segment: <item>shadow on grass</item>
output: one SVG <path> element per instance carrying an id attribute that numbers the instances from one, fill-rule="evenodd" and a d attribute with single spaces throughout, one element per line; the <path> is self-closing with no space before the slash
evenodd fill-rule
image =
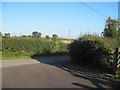
<path id="1" fill-rule="evenodd" d="M 106 86 L 110 88 L 116 88 L 115 82 L 112 82 L 108 79 L 98 74 L 96 74 L 96 73 L 84 68 L 80 67 L 81 66 L 76 66 L 76 65 L 71 63 L 70 58 L 69 56 L 63 57 L 57 57 L 51 58 L 41 59 L 37 57 L 46 56 L 51 56 L 49 55 L 53 56 L 57 56 L 56 55 L 60 56 L 69 55 L 68 53 L 64 53 L 60 52 L 62 53 L 54 53 L 50 54 L 52 53 L 48 53 L 40 54 L 38 53 L 32 56 L 32 58 L 42 63 L 54 66 L 56 66 L 56 67 L 68 72 L 72 75 L 72 76 L 77 77 L 81 79 L 87 80 L 91 82 L 94 86 L 94 87 L 89 86 L 89 82 L 87 85 L 81 84 L 77 82 L 71 82 L 72 85 L 78 86 L 84 88 L 90 89 L 96 87 L 96 88 L 100 88 L 104 89 L 103 85 L 104 86 Z M 42 56 L 39 56 L 40 55 Z"/>

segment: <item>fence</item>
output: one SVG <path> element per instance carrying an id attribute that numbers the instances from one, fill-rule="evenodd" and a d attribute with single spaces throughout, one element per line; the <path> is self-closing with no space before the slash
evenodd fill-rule
<path id="1" fill-rule="evenodd" d="M 113 61 L 114 71 L 115 75 L 117 70 L 118 70 L 119 67 L 120 69 L 120 46 L 118 49 L 117 47 L 113 55 Z"/>

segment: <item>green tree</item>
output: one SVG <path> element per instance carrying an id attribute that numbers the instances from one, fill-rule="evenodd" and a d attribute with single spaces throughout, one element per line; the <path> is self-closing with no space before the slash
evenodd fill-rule
<path id="1" fill-rule="evenodd" d="M 0 31 L 0 37 L 3 36 L 3 35 Z"/>
<path id="2" fill-rule="evenodd" d="M 32 37 L 39 38 L 37 37 L 41 37 L 42 34 L 39 32 L 35 31 L 32 33 Z"/>
<path id="3" fill-rule="evenodd" d="M 54 38 L 58 38 L 58 35 L 57 34 L 53 34 L 52 37 Z"/>
<path id="4" fill-rule="evenodd" d="M 1 38 L 6 39 L 10 38 L 10 33 L 4 33 L 4 36 Z"/>
<path id="5" fill-rule="evenodd" d="M 22 35 L 23 38 L 26 38 L 28 36 L 26 35 Z"/>
<path id="6" fill-rule="evenodd" d="M 33 37 L 30 35 L 28 35 L 28 37 Z"/>
<path id="7" fill-rule="evenodd" d="M 58 37 L 56 34 L 53 34 L 53 37 L 51 43 L 52 48 L 54 52 L 58 52 L 60 47 L 60 45 Z"/>
<path id="8" fill-rule="evenodd" d="M 47 34 L 45 37 L 46 39 L 50 39 L 50 38 Z"/>
<path id="9" fill-rule="evenodd" d="M 6 33 L 3 35 L 8 36 L 10 37 L 10 33 Z"/>
<path id="10" fill-rule="evenodd" d="M 118 37 L 118 25 L 119 23 L 117 19 L 111 19 L 111 17 L 109 17 L 106 21 L 106 23 L 104 31 L 102 33 L 104 37 L 113 37 L 111 38 L 115 37 Z"/>

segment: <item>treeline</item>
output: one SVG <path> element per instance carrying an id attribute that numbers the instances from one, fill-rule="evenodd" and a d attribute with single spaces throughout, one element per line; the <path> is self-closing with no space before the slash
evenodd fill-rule
<path id="1" fill-rule="evenodd" d="M 15 36 L 16 35 L 12 36 L 11 35 L 10 33 L 6 33 L 2 34 L 0 31 L 0 37 L 4 38 L 15 37 L 19 37 L 28 38 L 26 37 L 31 38 L 31 37 L 34 38 L 44 38 L 40 36 L 43 35 L 39 32 L 35 31 L 31 33 L 33 34 L 31 35 L 27 35 Z M 44 37 L 47 39 L 49 39 L 53 37 L 58 37 L 58 35 L 57 34 L 53 34 L 52 37 L 50 37 L 47 35 Z"/>

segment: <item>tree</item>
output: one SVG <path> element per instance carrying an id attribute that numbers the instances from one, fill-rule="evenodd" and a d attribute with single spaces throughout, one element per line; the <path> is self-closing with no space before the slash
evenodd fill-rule
<path id="1" fill-rule="evenodd" d="M 3 35 L 8 36 L 10 37 L 10 33 L 6 33 Z"/>
<path id="2" fill-rule="evenodd" d="M 3 35 L 0 31 L 0 37 L 3 36 Z"/>
<path id="3" fill-rule="evenodd" d="M 37 37 L 41 37 L 41 33 L 39 32 L 37 36 Z"/>
<path id="4" fill-rule="evenodd" d="M 53 37 L 51 43 L 52 48 L 54 52 L 58 52 L 60 47 L 58 36 L 55 34 L 53 34 L 52 37 Z"/>
<path id="5" fill-rule="evenodd" d="M 106 23 L 104 31 L 102 33 L 104 37 L 113 37 L 111 38 L 115 37 L 118 37 L 118 29 L 119 23 L 117 19 L 111 19 L 111 17 L 109 17 L 106 21 Z"/>
<path id="6" fill-rule="evenodd" d="M 50 38 L 47 34 L 45 37 L 46 39 L 50 39 Z"/>
<path id="7" fill-rule="evenodd" d="M 32 34 L 32 37 L 37 37 L 35 38 L 40 37 L 41 37 L 41 33 L 36 31 L 35 30 Z"/>
<path id="8" fill-rule="evenodd" d="M 59 42 L 57 39 L 52 39 L 51 44 L 52 48 L 54 52 L 58 52 L 60 47 Z"/>
<path id="9" fill-rule="evenodd" d="M 6 39 L 10 38 L 10 33 L 4 33 L 4 36 L 1 38 Z"/>
<path id="10" fill-rule="evenodd" d="M 33 37 L 30 35 L 28 35 L 28 37 Z"/>
<path id="11" fill-rule="evenodd" d="M 51 36 L 54 38 L 58 38 L 58 35 L 54 34 Z"/>
<path id="12" fill-rule="evenodd" d="M 22 37 L 26 38 L 28 36 L 26 35 L 22 35 Z"/>

